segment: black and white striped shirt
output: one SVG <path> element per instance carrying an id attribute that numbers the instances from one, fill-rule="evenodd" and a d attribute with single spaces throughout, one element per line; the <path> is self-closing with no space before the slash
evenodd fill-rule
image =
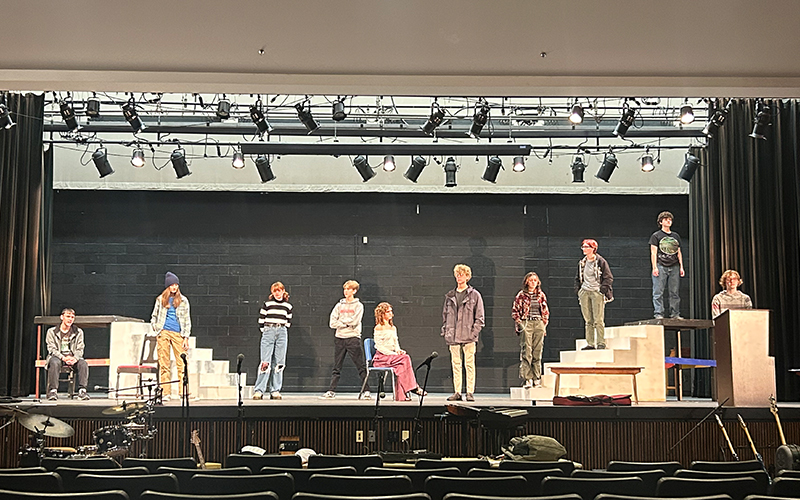
<path id="1" fill-rule="evenodd" d="M 279 301 L 269 298 L 263 305 L 260 311 L 259 321 L 259 326 L 262 330 L 266 325 L 273 326 L 284 326 L 288 328 L 291 326 L 292 314 L 292 306 L 287 300 Z"/>

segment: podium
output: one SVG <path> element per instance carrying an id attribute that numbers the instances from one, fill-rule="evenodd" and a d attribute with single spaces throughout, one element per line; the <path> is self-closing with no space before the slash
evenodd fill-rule
<path id="1" fill-rule="evenodd" d="M 727 310 L 715 319 L 714 338 L 714 356 L 717 362 L 716 380 L 717 400 L 722 401 L 729 398 L 725 406 L 766 406 L 768 399 L 776 390 L 774 357 L 769 356 L 769 310 Z"/>

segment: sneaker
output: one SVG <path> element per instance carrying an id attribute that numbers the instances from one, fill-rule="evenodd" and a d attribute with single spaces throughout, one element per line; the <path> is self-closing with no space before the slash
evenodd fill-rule
<path id="1" fill-rule="evenodd" d="M 371 399 L 371 395 L 370 391 L 364 391 L 360 396 L 361 399 L 369 400 Z"/>
<path id="2" fill-rule="evenodd" d="M 539 379 L 535 381 L 533 386 L 536 388 L 542 388 L 543 386 L 542 381 L 543 380 Z"/>
<path id="3" fill-rule="evenodd" d="M 320 395 L 320 399 L 331 399 L 335 398 L 335 392 L 333 391 L 326 391 L 321 397 Z"/>
<path id="4" fill-rule="evenodd" d="M 461 401 L 462 399 L 462 397 L 460 393 L 456 392 L 445 400 L 449 401 Z"/>
<path id="5" fill-rule="evenodd" d="M 595 346 L 591 345 L 587 345 L 580 350 L 592 350 L 596 349 Z"/>
<path id="6" fill-rule="evenodd" d="M 672 316 L 671 319 L 674 319 L 683 320 L 684 318 L 678 314 L 679 315 Z"/>
<path id="7" fill-rule="evenodd" d="M 656 319 L 664 319 L 664 316 L 661 314 L 655 314 L 654 317 Z"/>
<path id="8" fill-rule="evenodd" d="M 466 401 L 473 402 L 475 401 L 474 396 L 472 393 L 466 393 Z"/>
<path id="9" fill-rule="evenodd" d="M 85 388 L 81 388 L 79 391 L 78 395 L 78 399 L 81 400 L 89 400 L 90 398 Z"/>
<path id="10" fill-rule="evenodd" d="M 524 389 L 528 389 L 532 387 L 533 386 L 533 382 L 532 379 L 528 379 L 527 381 L 526 379 L 522 387 Z"/>
<path id="11" fill-rule="evenodd" d="M 606 348 L 605 344 L 598 344 L 596 347 L 596 349 L 601 350 L 606 349 Z"/>
<path id="12" fill-rule="evenodd" d="M 58 398 L 57 390 L 52 390 L 48 392 L 47 400 L 57 400 Z"/>
<path id="13" fill-rule="evenodd" d="M 282 398 L 282 396 L 279 391 L 272 391 L 270 395 L 270 398 L 274 400 L 281 400 Z"/>
<path id="14" fill-rule="evenodd" d="M 253 396 L 253 400 L 262 400 L 263 398 L 263 394 L 260 392 L 254 392 Z"/>

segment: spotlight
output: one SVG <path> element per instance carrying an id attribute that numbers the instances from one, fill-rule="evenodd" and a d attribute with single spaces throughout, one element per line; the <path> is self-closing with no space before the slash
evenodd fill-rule
<path id="1" fill-rule="evenodd" d="M 702 132 L 708 137 L 713 137 L 714 135 L 724 123 L 727 117 L 728 113 L 728 108 L 716 110 L 709 121 L 705 126 Z"/>
<path id="2" fill-rule="evenodd" d="M 94 93 L 91 97 L 87 98 L 86 105 L 85 113 L 87 117 L 94 118 L 98 118 L 100 115 L 100 100 Z"/>
<path id="3" fill-rule="evenodd" d="M 228 119 L 230 116 L 231 105 L 230 101 L 223 96 L 218 103 L 216 113 L 217 117 L 223 120 Z"/>
<path id="4" fill-rule="evenodd" d="M 413 182 L 416 183 L 418 178 L 427 164 L 426 160 L 421 156 L 416 156 L 412 158 L 411 164 L 407 170 L 404 174 L 404 177 Z"/>
<path id="5" fill-rule="evenodd" d="M 680 123 L 685 125 L 690 124 L 696 119 L 693 112 L 693 107 L 687 103 L 680 108 Z"/>
<path id="6" fill-rule="evenodd" d="M 233 155 L 232 162 L 232 166 L 236 169 L 240 169 L 244 168 L 245 164 L 244 157 L 242 153 L 238 151 L 236 151 Z"/>
<path id="7" fill-rule="evenodd" d="M 695 156 L 688 151 L 685 156 L 685 160 L 683 165 L 680 171 L 677 175 L 680 179 L 690 182 L 693 176 L 700 165 L 700 160 Z"/>
<path id="8" fill-rule="evenodd" d="M 445 164 L 444 168 L 445 174 L 445 187 L 457 187 L 456 178 L 456 171 L 459 169 L 453 157 L 448 157 Z"/>
<path id="9" fill-rule="evenodd" d="M 9 129 L 15 125 L 11 117 L 7 107 L 5 103 L 0 103 L 0 127 L 7 129 Z"/>
<path id="10" fill-rule="evenodd" d="M 500 170 L 503 168 L 501 159 L 497 156 L 489 157 L 486 168 L 481 178 L 481 179 L 491 183 L 495 183 Z"/>
<path id="11" fill-rule="evenodd" d="M 576 155 L 571 165 L 571 169 L 573 177 L 573 183 L 584 183 L 584 172 L 587 167 L 584 163 L 582 155 Z"/>
<path id="12" fill-rule="evenodd" d="M 135 109 L 135 105 L 133 101 L 129 100 L 122 108 L 124 117 L 131 127 L 135 135 L 145 128 Z"/>
<path id="13" fill-rule="evenodd" d="M 651 172 L 655 169 L 653 156 L 647 151 L 641 158 L 641 170 L 644 172 Z"/>
<path id="14" fill-rule="evenodd" d="M 272 171 L 270 163 L 268 156 L 264 155 L 261 155 L 256 158 L 255 163 L 258 172 L 262 183 L 265 183 L 274 180 L 276 177 Z"/>
<path id="15" fill-rule="evenodd" d="M 99 174 L 101 179 L 102 178 L 114 173 L 113 169 L 108 161 L 106 148 L 100 146 L 92 155 L 92 159 Z"/>
<path id="16" fill-rule="evenodd" d="M 250 107 L 250 113 L 251 119 L 256 126 L 259 134 L 260 135 L 271 132 L 274 129 L 266 119 L 263 113 L 258 105 L 254 105 Z"/>
<path id="17" fill-rule="evenodd" d="M 332 111 L 332 119 L 337 122 L 345 120 L 347 116 L 344 103 L 341 99 L 338 99 L 333 102 Z"/>
<path id="18" fill-rule="evenodd" d="M 597 174 L 596 173 L 596 178 L 600 179 L 606 182 L 608 182 L 614 170 L 617 166 L 618 162 L 615 156 L 612 152 L 606 154 L 602 164 Z"/>
<path id="19" fill-rule="evenodd" d="M 299 119 L 302 123 L 307 129 L 309 134 L 310 134 L 319 128 L 319 124 L 315 120 L 310 110 L 310 103 L 309 105 L 309 109 L 305 109 L 303 103 L 299 103 L 295 105 Z"/>
<path id="20" fill-rule="evenodd" d="M 366 157 L 362 155 L 358 155 L 354 160 L 353 165 L 356 169 L 362 178 L 363 182 L 367 182 L 376 175 L 373 169 L 369 165 Z"/>
<path id="21" fill-rule="evenodd" d="M 431 113 L 429 118 L 422 127 L 422 131 L 427 135 L 433 135 L 434 130 L 443 122 L 445 115 L 444 110 L 440 107 L 439 107 L 438 103 L 434 102 L 431 107 Z"/>
<path id="22" fill-rule="evenodd" d="M 569 120 L 571 123 L 576 125 L 582 123 L 584 116 L 584 111 L 581 105 L 577 104 L 572 105 L 571 111 L 569 116 Z"/>
<path id="23" fill-rule="evenodd" d="M 516 172 L 523 172 L 525 169 L 525 165 L 524 158 L 520 156 L 521 157 L 515 157 L 514 160 L 513 171 Z"/>
<path id="24" fill-rule="evenodd" d="M 171 161 L 176 174 L 177 178 L 180 179 L 191 174 L 186 161 L 185 152 L 182 148 L 179 147 L 173 151 L 170 157 L 170 161 Z"/>
<path id="25" fill-rule="evenodd" d="M 393 155 L 388 155 L 384 157 L 383 166 L 383 170 L 387 172 L 391 172 L 395 170 L 396 166 Z"/>
<path id="26" fill-rule="evenodd" d="M 60 109 L 60 113 L 67 127 L 70 131 L 74 131 L 78 129 L 79 125 L 73 108 L 66 100 L 62 100 L 59 104 Z"/>
<path id="27" fill-rule="evenodd" d="M 754 126 L 752 132 L 749 136 L 756 139 L 766 140 L 767 127 L 771 124 L 771 112 L 768 106 L 762 101 L 757 102 L 757 113 L 754 122 Z"/>
<path id="28" fill-rule="evenodd" d="M 469 130 L 468 135 L 473 138 L 480 138 L 480 134 L 483 128 L 486 124 L 489 116 L 490 108 L 485 101 L 481 100 L 476 108 L 472 123 Z"/>
<path id="29" fill-rule="evenodd" d="M 133 150 L 131 160 L 131 164 L 135 167 L 140 168 L 145 165 L 145 155 L 142 149 L 137 147 Z"/>
<path id="30" fill-rule="evenodd" d="M 628 131 L 633 124 L 635 117 L 636 110 L 628 105 L 626 104 L 623 110 L 622 116 L 620 118 L 618 123 L 613 131 L 613 135 L 614 135 L 622 139 Z"/>

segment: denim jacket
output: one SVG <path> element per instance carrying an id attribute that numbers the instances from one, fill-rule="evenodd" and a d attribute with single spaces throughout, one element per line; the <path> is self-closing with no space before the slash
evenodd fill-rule
<path id="1" fill-rule="evenodd" d="M 455 288 L 446 294 L 443 309 L 443 324 L 441 334 L 448 345 L 468 344 L 478 341 L 479 334 L 485 323 L 484 312 L 484 306 L 481 294 L 469 285 L 465 299 L 461 306 L 457 308 Z"/>

